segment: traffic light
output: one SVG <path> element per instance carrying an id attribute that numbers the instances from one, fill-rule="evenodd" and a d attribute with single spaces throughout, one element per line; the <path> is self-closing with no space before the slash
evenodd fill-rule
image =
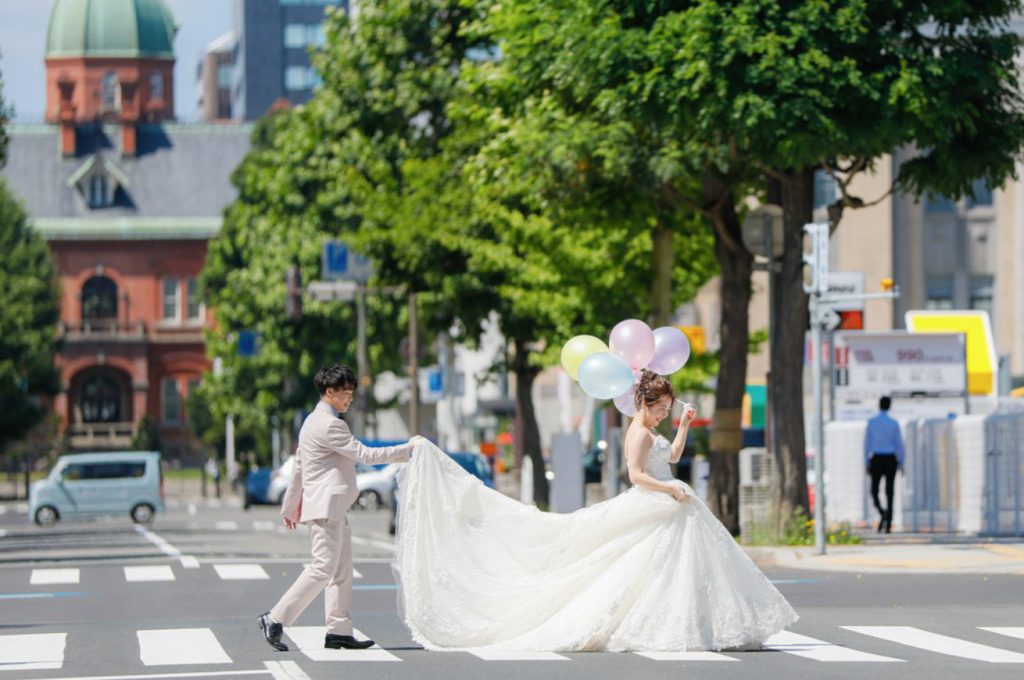
<path id="1" fill-rule="evenodd" d="M 287 269 L 286 276 L 286 292 L 285 309 L 287 318 L 292 321 L 300 321 L 302 314 L 302 298 L 303 292 L 301 284 L 301 274 L 298 266 L 291 266 Z"/>
<path id="2" fill-rule="evenodd" d="M 811 223 L 804 225 L 803 246 L 803 290 L 809 294 L 824 294 L 828 292 L 829 251 L 829 223 Z"/>

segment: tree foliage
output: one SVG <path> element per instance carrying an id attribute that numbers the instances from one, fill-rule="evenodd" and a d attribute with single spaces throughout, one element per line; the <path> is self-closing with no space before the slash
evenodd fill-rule
<path id="1" fill-rule="evenodd" d="M 59 392 L 59 376 L 54 364 L 54 356 L 57 349 L 57 325 L 60 315 L 56 273 L 47 245 L 32 228 L 25 210 L 0 177 L 0 257 L 0 342 L 0 450 L 11 441 L 23 437 L 44 417 L 46 410 L 45 398 Z"/>

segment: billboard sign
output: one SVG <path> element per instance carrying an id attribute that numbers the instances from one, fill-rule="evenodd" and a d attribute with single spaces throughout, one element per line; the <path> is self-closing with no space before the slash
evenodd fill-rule
<path id="1" fill-rule="evenodd" d="M 952 412 L 965 412 L 967 387 L 966 352 L 966 337 L 959 333 L 930 334 L 905 332 L 867 333 L 859 331 L 836 332 L 833 339 L 831 376 L 835 420 L 863 419 L 877 413 L 878 401 L 882 396 L 891 396 L 893 400 L 893 415 L 897 417 L 940 417 Z M 934 405 L 934 414 L 928 411 Z"/>

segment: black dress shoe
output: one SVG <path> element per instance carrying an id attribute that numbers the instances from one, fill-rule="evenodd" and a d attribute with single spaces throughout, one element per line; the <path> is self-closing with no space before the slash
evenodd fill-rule
<path id="1" fill-rule="evenodd" d="M 348 635 L 338 635 L 327 633 L 325 640 L 325 648 L 332 649 L 366 649 L 371 647 L 375 644 L 373 640 L 358 640 L 352 636 Z"/>
<path id="2" fill-rule="evenodd" d="M 270 618 L 269 611 L 259 616 L 259 624 L 267 641 L 272 647 L 278 651 L 288 651 L 289 649 L 287 645 L 281 641 L 283 630 L 282 624 L 272 622 Z"/>

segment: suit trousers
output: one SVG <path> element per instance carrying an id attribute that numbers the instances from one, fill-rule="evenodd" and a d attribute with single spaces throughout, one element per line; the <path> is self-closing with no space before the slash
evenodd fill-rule
<path id="1" fill-rule="evenodd" d="M 871 482 L 871 495 L 875 506 L 882 518 L 891 522 L 892 518 L 894 498 L 894 483 L 898 466 L 896 454 L 875 454 L 870 458 L 869 467 Z M 883 510 L 878 497 L 880 483 L 883 478 L 885 479 L 885 491 L 887 499 L 887 509 Z"/>
<path id="2" fill-rule="evenodd" d="M 274 607 L 271 611 L 272 618 L 285 626 L 291 626 L 320 591 L 325 589 L 325 614 L 327 633 L 339 635 L 352 635 L 353 627 L 349 614 L 352 600 L 353 566 L 351 547 L 351 531 L 346 517 L 339 520 L 321 519 L 307 522 L 312 540 L 312 561 Z"/>

